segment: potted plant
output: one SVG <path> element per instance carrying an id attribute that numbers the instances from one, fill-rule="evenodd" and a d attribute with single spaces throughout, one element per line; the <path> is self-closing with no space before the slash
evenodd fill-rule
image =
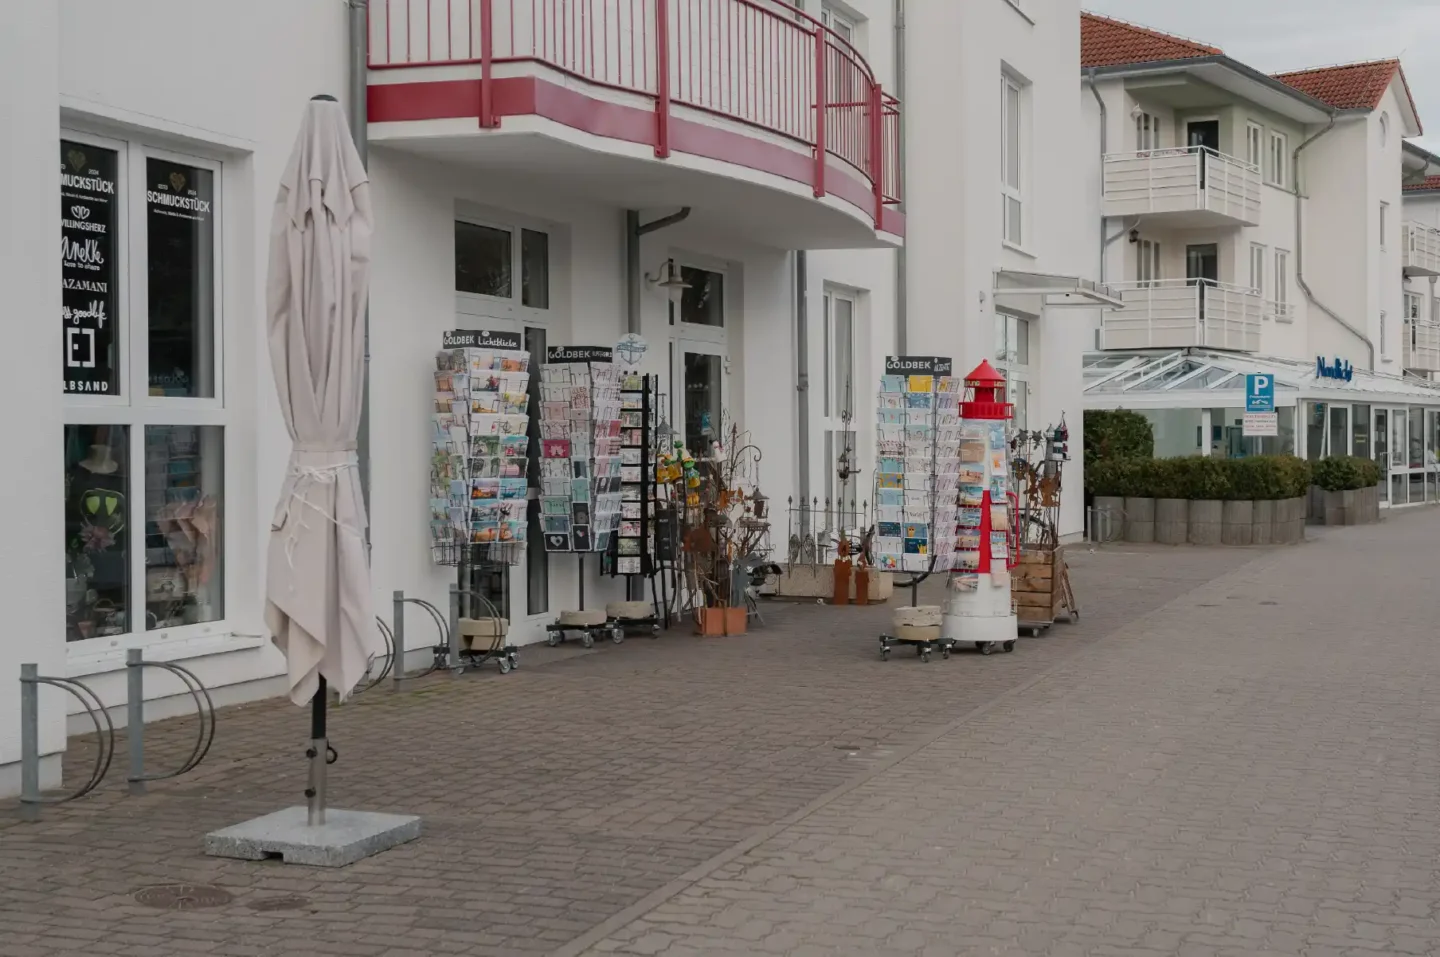
<path id="1" fill-rule="evenodd" d="M 757 559 L 757 551 L 768 530 L 763 496 L 758 489 L 758 469 L 761 451 L 749 441 L 749 435 L 732 424 L 721 432 L 724 440 L 713 444 L 707 456 L 695 460 L 697 481 L 687 496 L 683 545 L 686 580 L 694 602 L 697 633 L 712 636 L 745 634 L 747 627 L 746 593 L 750 571 Z"/>

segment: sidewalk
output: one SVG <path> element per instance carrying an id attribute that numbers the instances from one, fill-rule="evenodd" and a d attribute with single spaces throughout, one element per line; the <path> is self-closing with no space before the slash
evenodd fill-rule
<path id="1" fill-rule="evenodd" d="M 931 749 L 896 762 L 949 724 L 1063 667 L 1075 669 L 1059 686 L 1086 685 L 1086 672 L 1127 651 L 1123 641 L 1076 658 L 1100 639 L 1228 571 L 1273 560 L 1269 551 L 1108 547 L 1092 555 L 1082 545 L 1071 552 L 1083 620 L 989 659 L 967 653 L 926 664 L 903 654 L 881 663 L 874 641 L 889 611 L 767 604 L 768 627 L 741 638 L 704 640 L 678 633 L 580 652 L 525 649 L 517 673 L 432 677 L 399 696 L 378 688 L 333 713 L 332 731 L 341 761 L 330 770 L 334 805 L 421 814 L 426 828 L 422 840 L 340 871 L 210 859 L 199 854 L 200 837 L 209 830 L 304 801 L 306 714 L 287 704 L 272 702 L 221 711 L 215 748 L 200 769 L 141 798 L 124 797 L 123 771 L 117 767 L 96 795 L 46 813 L 39 825 L 19 825 L 8 808 L 0 820 L 0 957 L 76 954 L 441 954 L 510 955 L 554 952 L 644 900 L 775 838 L 796 815 L 848 787 L 911 766 Z M 173 912 L 145 906 L 131 896 L 146 886 L 175 883 L 220 887 L 234 898 L 222 906 Z M 178 720 L 146 729 L 155 762 L 185 753 L 194 725 Z M 916 827 L 946 828 L 943 816 L 913 815 Z M 948 758 L 975 775 L 978 765 L 957 753 Z M 625 953 L 654 952 L 630 936 Z M 596 952 L 622 947 L 619 937 Z M 69 764 L 78 771 L 84 747 Z"/>

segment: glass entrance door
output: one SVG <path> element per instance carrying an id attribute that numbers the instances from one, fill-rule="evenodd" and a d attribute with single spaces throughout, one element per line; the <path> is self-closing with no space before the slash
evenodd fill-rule
<path id="1" fill-rule="evenodd" d="M 1382 504 L 1389 504 L 1389 483 L 1388 479 L 1389 463 L 1389 410 L 1377 407 L 1374 411 L 1374 460 L 1378 466 L 1380 475 L 1379 496 Z"/>
<path id="2" fill-rule="evenodd" d="M 715 442 L 723 440 L 724 388 L 724 358 L 721 344 L 682 338 L 672 341 L 672 419 L 688 450 L 698 459 L 707 456 Z"/>
<path id="3" fill-rule="evenodd" d="M 1408 459 L 1408 417 L 1406 409 L 1389 409 L 1390 427 L 1389 485 L 1390 489 L 1389 501 L 1392 506 L 1408 505 L 1409 499 Z"/>

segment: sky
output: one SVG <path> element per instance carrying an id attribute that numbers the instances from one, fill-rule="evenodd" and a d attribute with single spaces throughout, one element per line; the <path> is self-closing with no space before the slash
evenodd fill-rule
<path id="1" fill-rule="evenodd" d="M 1082 0 L 1083 8 L 1219 47 L 1235 59 L 1269 74 L 1316 66 L 1400 56 L 1427 135 L 1418 142 L 1433 152 L 1440 153 L 1440 35 L 1440 0 Z"/>

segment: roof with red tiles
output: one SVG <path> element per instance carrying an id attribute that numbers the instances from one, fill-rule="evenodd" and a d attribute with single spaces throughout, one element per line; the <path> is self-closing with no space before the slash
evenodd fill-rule
<path id="1" fill-rule="evenodd" d="M 1398 71 L 1404 76 L 1398 59 L 1386 59 L 1374 61 L 1326 67 L 1276 74 L 1274 78 L 1337 109 L 1374 109 L 1379 106 L 1384 94 Z"/>
<path id="2" fill-rule="evenodd" d="M 1127 64 L 1176 60 L 1223 55 L 1223 51 L 1217 48 L 1122 21 L 1088 12 L 1081 14 L 1081 58 L 1083 67 L 1103 67 Z"/>
<path id="3" fill-rule="evenodd" d="M 1440 190 L 1440 175 L 1431 176 L 1420 182 L 1407 184 L 1402 188 L 1406 191 L 1421 191 Z"/>

